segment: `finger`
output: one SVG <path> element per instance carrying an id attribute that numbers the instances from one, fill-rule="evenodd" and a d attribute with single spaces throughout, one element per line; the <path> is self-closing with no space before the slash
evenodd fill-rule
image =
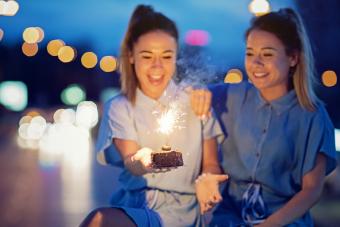
<path id="1" fill-rule="evenodd" d="M 216 179 L 218 182 L 222 182 L 228 179 L 229 177 L 230 176 L 224 174 L 222 175 L 216 175 Z"/>
<path id="2" fill-rule="evenodd" d="M 204 91 L 204 103 L 202 105 L 202 114 L 208 117 L 210 117 L 208 116 L 212 114 L 210 112 L 211 106 L 211 100 L 212 96 L 210 92 L 208 91 Z"/>
<path id="3" fill-rule="evenodd" d="M 205 90 L 199 90 L 197 93 L 197 108 L 198 116 L 204 117 L 205 119 L 205 113 L 204 111 L 206 99 L 205 94 Z"/>
<path id="4" fill-rule="evenodd" d="M 197 106 L 197 93 L 194 89 L 193 91 L 191 91 L 190 97 L 190 101 L 191 107 L 193 111 L 195 114 L 196 116 L 198 112 L 196 111 L 198 111 Z"/>

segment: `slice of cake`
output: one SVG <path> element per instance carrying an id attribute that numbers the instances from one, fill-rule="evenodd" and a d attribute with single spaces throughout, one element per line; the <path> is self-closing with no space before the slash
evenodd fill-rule
<path id="1" fill-rule="evenodd" d="M 165 145 L 161 148 L 163 149 L 159 152 L 155 152 L 151 154 L 153 168 L 165 168 L 174 167 L 183 166 L 183 164 L 182 153 L 177 151 L 171 150 L 171 147 L 167 145 Z"/>

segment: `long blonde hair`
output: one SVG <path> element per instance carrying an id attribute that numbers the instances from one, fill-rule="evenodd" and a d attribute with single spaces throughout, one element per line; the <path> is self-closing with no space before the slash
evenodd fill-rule
<path id="1" fill-rule="evenodd" d="M 129 101 L 133 104 L 135 103 L 136 94 L 136 90 L 139 85 L 137 77 L 135 72 L 134 65 L 130 63 L 130 55 L 133 49 L 133 45 L 138 41 L 139 37 L 147 33 L 158 30 L 162 31 L 170 35 L 175 39 L 176 43 L 178 42 L 178 31 L 175 23 L 170 19 L 161 13 L 155 11 L 151 6 L 143 5 L 138 5 L 135 9 L 130 19 L 128 27 L 121 45 L 120 58 L 121 89 L 123 94 L 127 97 Z"/>
<path id="2" fill-rule="evenodd" d="M 246 32 L 246 38 L 252 30 L 257 29 L 272 33 L 282 42 L 285 47 L 286 53 L 290 57 L 293 53 L 298 53 L 298 62 L 296 66 L 291 68 L 290 71 L 292 78 L 291 82 L 296 92 L 300 105 L 305 109 L 311 111 L 315 111 L 317 105 L 321 102 L 315 94 L 316 80 L 314 61 L 311 45 L 301 18 L 296 12 L 289 8 L 285 8 L 278 11 L 269 13 L 253 19 L 250 26 Z"/>

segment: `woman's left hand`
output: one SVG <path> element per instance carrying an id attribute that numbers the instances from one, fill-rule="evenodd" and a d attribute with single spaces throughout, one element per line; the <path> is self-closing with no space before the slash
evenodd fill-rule
<path id="1" fill-rule="evenodd" d="M 201 214 L 203 214 L 211 209 L 218 203 L 222 200 L 222 197 L 219 191 L 219 184 L 224 181 L 228 179 L 228 175 L 216 174 L 202 174 L 196 181 L 195 188 L 196 186 L 196 193 L 200 206 Z"/>
<path id="2" fill-rule="evenodd" d="M 206 118 L 211 116 L 211 102 L 212 96 L 211 92 L 207 89 L 194 89 L 190 87 L 186 90 L 190 93 L 190 97 L 191 107 L 194 113 L 203 120 Z"/>

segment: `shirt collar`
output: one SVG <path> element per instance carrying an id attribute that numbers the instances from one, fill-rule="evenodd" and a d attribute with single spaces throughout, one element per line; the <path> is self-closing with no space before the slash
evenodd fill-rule
<path id="1" fill-rule="evenodd" d="M 166 105 L 170 102 L 174 95 L 176 95 L 177 90 L 177 86 L 173 80 L 170 80 L 167 87 L 158 100 L 153 99 L 147 96 L 138 88 L 137 87 L 136 98 L 136 105 L 140 105 L 153 107 L 154 106 L 158 104 Z"/>
<path id="2" fill-rule="evenodd" d="M 259 91 L 256 88 L 256 102 L 258 109 L 262 108 L 266 106 L 270 105 L 277 114 L 279 115 L 288 110 L 292 107 L 298 102 L 295 90 L 293 89 L 290 91 L 285 95 L 277 99 L 270 102 L 264 100 Z"/>

